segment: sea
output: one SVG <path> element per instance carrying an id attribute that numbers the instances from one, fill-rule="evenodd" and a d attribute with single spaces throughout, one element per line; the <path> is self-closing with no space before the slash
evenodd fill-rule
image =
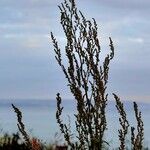
<path id="1" fill-rule="evenodd" d="M 28 133 L 31 137 L 36 137 L 44 142 L 49 143 L 58 143 L 62 144 L 62 142 L 64 142 L 63 138 L 56 120 L 56 100 L 37 100 L 30 99 L 24 100 L 20 99 L 16 100 L 9 100 L 4 99 L 0 100 L 0 129 L 1 135 L 5 133 L 6 133 L 10 134 L 18 132 L 17 121 L 16 113 L 14 111 L 11 105 L 12 104 L 16 105 L 15 106 L 21 110 L 23 118 L 22 118 L 25 125 L 25 128 Z M 119 119 L 119 115 L 117 111 L 115 106 L 115 102 L 109 100 L 108 105 L 106 110 L 107 120 L 107 124 L 108 124 L 105 136 L 106 141 L 108 141 L 111 147 L 117 147 L 118 143 L 118 130 L 120 127 L 118 117 Z M 75 123 L 74 125 L 75 119 L 74 115 L 76 112 L 76 105 L 75 100 L 63 100 L 62 106 L 64 107 L 62 114 L 62 119 L 64 123 L 69 124 L 70 122 L 71 129 L 73 134 L 75 135 L 76 131 L 75 130 Z M 144 124 L 144 145 L 150 147 L 150 104 L 148 103 L 138 103 L 139 107 L 139 109 L 142 113 L 142 116 Z M 127 117 L 129 121 L 131 126 L 135 126 L 136 128 L 136 120 L 134 114 L 133 107 L 133 103 L 131 102 L 127 101 L 123 103 L 127 113 Z M 130 139 L 130 133 L 127 138 Z M 128 140 L 126 141 L 130 144 Z"/>

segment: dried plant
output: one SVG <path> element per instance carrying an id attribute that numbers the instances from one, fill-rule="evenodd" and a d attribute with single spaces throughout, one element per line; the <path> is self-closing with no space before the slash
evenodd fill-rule
<path id="1" fill-rule="evenodd" d="M 127 116 L 125 111 L 124 106 L 119 97 L 115 94 L 113 94 L 116 101 L 116 107 L 118 111 L 118 112 L 120 115 L 119 120 L 121 127 L 122 128 L 118 130 L 119 134 L 118 137 L 119 135 L 120 147 L 119 145 L 119 150 L 125 150 L 126 148 L 126 136 L 128 132 L 129 124 L 128 119 L 127 121 Z"/>
<path id="2" fill-rule="evenodd" d="M 132 149 L 135 150 L 142 150 L 143 146 L 144 134 L 144 125 L 142 120 L 141 113 L 138 109 L 138 104 L 137 106 L 136 102 L 134 102 L 134 110 L 137 123 L 137 133 L 136 137 L 135 134 L 134 130 L 135 132 L 135 127 L 131 127 L 131 139 Z"/>
<path id="3" fill-rule="evenodd" d="M 135 115 L 137 122 L 137 134 L 135 137 L 135 127 L 132 126 L 131 129 L 131 149 L 134 150 L 142 150 L 144 147 L 143 148 L 144 132 L 144 125 L 142 119 L 141 112 L 139 112 L 138 108 L 138 104 L 137 106 L 136 102 L 133 102 L 134 109 Z M 116 107 L 118 111 L 118 112 L 120 115 L 119 121 L 122 128 L 119 131 L 118 129 L 119 135 L 119 139 L 120 143 L 119 150 L 125 150 L 126 148 L 126 136 L 128 132 L 129 125 L 129 121 L 127 120 L 127 116 L 125 111 L 124 106 L 119 97 L 115 94 L 113 94 L 116 101 Z"/>
<path id="4" fill-rule="evenodd" d="M 61 105 L 61 98 L 59 92 L 57 95 L 57 111 L 56 115 L 57 121 L 64 136 L 69 146 L 73 149 L 78 149 L 83 150 L 85 149 L 98 150 L 102 149 L 104 142 L 104 135 L 107 125 L 105 109 L 107 104 L 107 98 L 108 94 L 106 92 L 108 77 L 109 65 L 114 56 L 114 47 L 111 38 L 109 38 L 110 42 L 110 54 L 107 55 L 103 63 L 100 65 L 100 57 L 101 49 L 97 31 L 97 24 L 95 20 L 91 21 L 86 19 L 82 13 L 77 8 L 74 0 L 70 0 L 68 1 L 64 0 L 59 7 L 61 15 L 60 22 L 66 37 L 67 42 L 65 48 L 66 57 L 68 61 L 68 66 L 64 66 L 62 59 L 62 52 L 59 47 L 56 39 L 52 32 L 51 35 L 55 53 L 55 57 L 65 76 L 68 81 L 68 86 L 76 101 L 77 107 L 77 114 L 75 114 L 76 120 L 77 139 L 78 139 L 77 143 L 72 142 L 71 137 L 72 134 L 69 132 L 67 125 L 62 122 L 61 117 L 62 112 L 63 108 Z"/>
<path id="5" fill-rule="evenodd" d="M 56 97 L 57 103 L 56 119 L 62 133 L 67 144 L 63 146 L 56 145 L 56 149 L 68 149 L 68 147 L 72 150 L 99 150 L 106 149 L 106 144 L 109 145 L 104 139 L 104 134 L 107 129 L 106 110 L 107 103 L 108 99 L 108 94 L 106 90 L 108 81 L 109 67 L 111 61 L 114 57 L 114 47 L 111 38 L 109 38 L 110 53 L 105 57 L 104 61 L 102 61 L 101 57 L 101 51 L 100 42 L 98 36 L 98 28 L 95 19 L 91 21 L 85 18 L 81 11 L 78 11 L 74 0 L 64 0 L 59 7 L 61 16 L 60 20 L 66 39 L 65 53 L 68 64 L 65 66 L 62 57 L 62 52 L 54 35 L 51 33 L 52 42 L 54 47 L 55 57 L 58 64 L 61 68 L 68 82 L 68 86 L 76 102 L 75 127 L 76 125 L 76 138 L 77 139 L 73 140 L 73 134 L 70 125 L 70 120 L 68 125 L 63 123 L 62 116 L 63 107 L 62 106 L 62 99 L 59 92 Z M 126 137 L 128 133 L 129 123 L 124 106 L 119 97 L 115 94 L 113 94 L 116 102 L 116 107 L 120 116 L 119 121 L 121 127 L 118 131 L 119 135 L 119 141 L 120 143 L 119 150 L 123 150 L 127 149 L 126 142 Z M 134 133 L 135 128 L 131 126 L 131 140 L 132 150 L 142 150 L 143 146 L 144 134 L 144 127 L 143 122 L 141 116 L 141 112 L 139 112 L 137 104 L 134 101 L 134 109 L 135 115 L 137 122 L 137 134 Z M 18 128 L 23 136 L 26 143 L 31 150 L 38 150 L 42 149 L 40 141 L 34 138 L 30 140 L 29 136 L 25 130 L 25 127 L 22 121 L 22 114 L 20 110 L 12 104 L 12 106 L 17 115 L 18 121 Z M 50 149 L 54 149 L 51 146 Z"/>
<path id="6" fill-rule="evenodd" d="M 17 125 L 19 130 L 23 137 L 25 141 L 27 146 L 31 149 L 32 149 L 30 141 L 30 137 L 29 136 L 25 130 L 25 126 L 23 122 L 22 121 L 22 113 L 17 107 L 12 104 L 12 106 L 14 110 L 15 114 L 16 113 L 18 121 Z"/>

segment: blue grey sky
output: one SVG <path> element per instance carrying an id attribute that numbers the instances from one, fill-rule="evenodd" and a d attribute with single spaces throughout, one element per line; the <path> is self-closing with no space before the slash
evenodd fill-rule
<path id="1" fill-rule="evenodd" d="M 54 54 L 52 44 L 50 38 L 50 32 L 52 31 L 57 38 L 62 48 L 65 43 L 63 31 L 59 23 L 59 11 L 57 6 L 62 0 L 0 0 L 0 98 L 13 99 L 26 99 L 30 98 L 39 99 L 54 99 L 57 92 L 60 92 L 65 99 L 72 98 L 67 88 L 64 76 L 61 71 L 54 58 Z M 115 57 L 111 65 L 108 87 L 108 91 L 110 94 L 114 92 L 122 97 L 123 100 L 143 101 L 150 102 L 150 43 L 150 0 L 128 0 L 124 1 L 118 0 L 76 0 L 77 6 L 87 18 L 95 18 L 99 28 L 99 35 L 103 53 L 108 52 L 109 48 L 109 42 L 108 37 L 111 36 L 114 42 L 115 48 Z"/>

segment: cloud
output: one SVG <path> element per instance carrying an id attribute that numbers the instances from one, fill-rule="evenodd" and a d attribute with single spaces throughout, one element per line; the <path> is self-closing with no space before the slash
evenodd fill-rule
<path id="1" fill-rule="evenodd" d="M 129 38 L 128 40 L 131 42 L 142 44 L 144 43 L 144 39 L 140 38 Z"/>
<path id="2" fill-rule="evenodd" d="M 148 0 L 131 0 L 133 1 L 128 0 L 124 1 L 116 0 L 111 1 L 113 0 L 103 0 L 99 1 L 97 0 L 98 3 L 102 5 L 106 5 L 105 6 L 117 9 L 125 9 L 133 11 L 136 10 L 143 10 L 145 12 L 147 9 L 149 12 L 150 1 Z"/>
<path id="3" fill-rule="evenodd" d="M 29 39 L 28 39 L 25 41 L 23 46 L 29 48 L 39 48 L 41 46 L 40 42 L 41 44 L 40 39 L 35 38 L 31 38 Z"/>
<path id="4" fill-rule="evenodd" d="M 36 97 L 41 95 L 41 97 L 48 97 L 49 95 L 54 98 L 55 97 L 55 93 L 62 89 L 62 91 L 67 89 L 64 85 L 65 80 L 54 58 L 54 54 L 52 44 L 50 38 L 50 31 L 52 31 L 58 40 L 60 47 L 65 47 L 65 38 L 62 27 L 59 22 L 59 12 L 57 5 L 62 1 L 56 0 L 1 0 L 0 11 L 0 67 L 2 71 L 0 81 L 0 97 L 9 97 L 13 96 L 18 97 Z M 131 96 L 141 94 L 141 96 L 148 95 L 149 75 L 150 53 L 149 49 L 150 45 L 150 32 L 149 28 L 150 24 L 150 0 L 128 0 L 124 1 L 116 0 L 84 0 L 80 1 L 78 0 L 77 4 L 79 8 L 88 19 L 94 17 L 98 23 L 100 40 L 102 47 L 102 52 L 109 52 L 109 42 L 108 37 L 111 36 L 114 42 L 115 48 L 115 57 L 110 69 L 111 77 L 110 86 L 121 94 Z M 69 92 L 65 92 L 66 96 L 64 97 L 70 96 Z"/>

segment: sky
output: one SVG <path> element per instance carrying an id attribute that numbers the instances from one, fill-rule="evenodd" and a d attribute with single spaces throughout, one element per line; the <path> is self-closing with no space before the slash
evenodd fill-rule
<path id="1" fill-rule="evenodd" d="M 68 89 L 66 80 L 54 57 L 52 42 L 50 38 L 50 32 L 52 31 L 57 38 L 62 49 L 65 44 L 64 35 L 62 28 L 59 22 L 60 15 L 59 14 L 59 10 L 57 6 L 63 1 L 61 0 L 0 0 L 0 99 L 55 99 L 57 92 L 60 92 L 63 98 L 68 99 L 72 98 L 71 94 Z M 88 19 L 94 18 L 97 22 L 99 30 L 99 36 L 101 43 L 102 51 L 104 52 L 109 51 L 109 38 L 111 35 L 115 48 L 115 57 L 110 66 L 110 73 L 108 85 L 108 91 L 111 100 L 111 93 L 116 93 L 124 100 L 140 101 L 145 102 L 150 102 L 150 49 L 149 51 L 150 45 L 150 0 L 128 0 L 124 1 L 118 0 L 76 0 L 77 6 Z"/>

